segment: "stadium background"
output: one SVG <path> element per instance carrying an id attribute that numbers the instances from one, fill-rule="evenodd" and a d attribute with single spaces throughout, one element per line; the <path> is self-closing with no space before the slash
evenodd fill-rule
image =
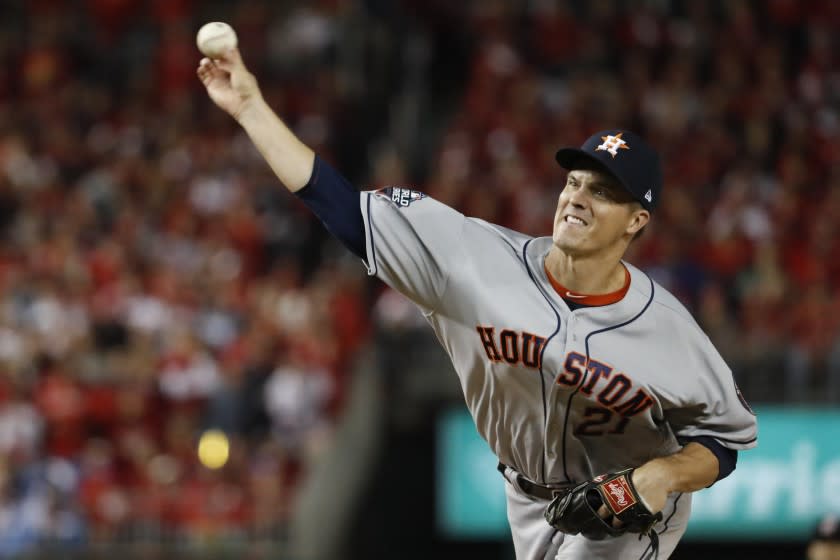
<path id="1" fill-rule="evenodd" d="M 226 20 L 238 31 L 241 50 L 272 105 L 300 136 L 361 188 L 405 183 L 482 218 L 536 235 L 548 233 L 561 176 L 552 156 L 558 145 L 575 144 L 608 124 L 633 128 L 661 147 L 667 167 L 662 211 L 628 256 L 689 305 L 731 366 L 750 404 L 834 412 L 840 395 L 840 104 L 837 34 L 840 6 L 837 2 L 660 0 L 527 1 L 357 0 L 202 2 L 195 0 L 3 0 L 0 11 L 0 557 L 139 557 L 344 558 L 513 557 L 504 536 L 464 539 L 441 532 L 438 490 L 448 473 L 439 470 L 440 417 L 462 404 L 456 379 L 426 325 L 406 301 L 373 280 L 276 181 L 232 120 L 210 104 L 196 78 L 195 32 L 204 21 Z M 780 541 L 758 538 L 683 542 L 673 558 L 803 557 L 807 535 Z M 208 429 L 222 430 L 229 441 L 229 458 L 219 470 L 202 467 L 195 449 Z"/>

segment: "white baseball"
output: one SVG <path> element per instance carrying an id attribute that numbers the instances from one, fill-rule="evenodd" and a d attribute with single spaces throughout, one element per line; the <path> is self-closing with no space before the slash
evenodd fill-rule
<path id="1" fill-rule="evenodd" d="M 237 46 L 238 42 L 236 34 L 232 27 L 226 23 L 222 22 L 210 22 L 202 26 L 197 33 L 196 42 L 198 49 L 206 56 L 210 58 L 218 58 L 227 51 Z"/>

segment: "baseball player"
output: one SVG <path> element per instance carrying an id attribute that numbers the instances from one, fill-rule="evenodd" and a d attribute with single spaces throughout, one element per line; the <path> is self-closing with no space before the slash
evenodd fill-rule
<path id="1" fill-rule="evenodd" d="M 202 59 L 197 72 L 213 101 L 239 122 L 284 185 L 302 199 L 336 237 L 364 261 L 367 270 L 418 304 L 452 361 L 477 430 L 497 456 L 506 489 L 508 516 L 517 558 L 566 560 L 668 558 L 687 527 L 692 492 L 708 487 L 734 470 L 738 451 L 756 445 L 757 419 L 738 391 L 728 367 L 684 306 L 643 272 L 621 259 L 629 245 L 648 223 L 663 191 L 658 154 L 640 138 L 627 130 L 608 130 L 594 135 L 580 147 L 559 150 L 556 161 L 568 171 L 565 187 L 559 193 L 552 235 L 537 239 L 464 215 L 412 189 L 398 186 L 361 193 L 296 138 L 263 100 L 254 76 L 247 71 L 237 50 L 232 50 L 216 60 Z"/>

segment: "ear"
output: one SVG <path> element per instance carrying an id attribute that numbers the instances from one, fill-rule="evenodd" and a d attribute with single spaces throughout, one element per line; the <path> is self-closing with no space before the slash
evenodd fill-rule
<path id="1" fill-rule="evenodd" d="M 639 207 L 632 212 L 630 220 L 625 232 L 632 236 L 639 232 L 650 220 L 650 215 L 649 211 L 643 208 Z"/>

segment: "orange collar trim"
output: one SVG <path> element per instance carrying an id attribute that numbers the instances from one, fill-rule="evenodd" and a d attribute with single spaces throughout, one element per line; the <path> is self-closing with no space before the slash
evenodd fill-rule
<path id="1" fill-rule="evenodd" d="M 625 282 L 623 287 L 616 291 L 606 294 L 592 295 L 579 293 L 569 290 L 555 280 L 544 263 L 544 269 L 549 281 L 556 292 L 565 300 L 579 305 L 592 306 L 602 306 L 616 303 L 624 298 L 629 289 L 631 281 L 631 276 L 629 270 L 623 265 L 625 272 Z"/>

